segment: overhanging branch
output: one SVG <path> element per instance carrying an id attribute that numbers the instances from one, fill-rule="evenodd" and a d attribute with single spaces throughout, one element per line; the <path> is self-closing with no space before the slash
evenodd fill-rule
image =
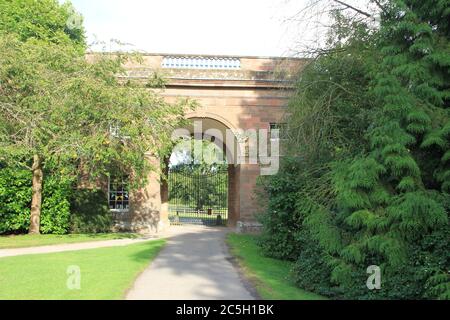
<path id="1" fill-rule="evenodd" d="M 372 18 L 372 15 L 351 5 L 339 0 L 332 0 L 335 2 L 341 5 L 346 7 L 347 8 L 357 12 L 358 13 L 363 15 L 369 18 Z"/>

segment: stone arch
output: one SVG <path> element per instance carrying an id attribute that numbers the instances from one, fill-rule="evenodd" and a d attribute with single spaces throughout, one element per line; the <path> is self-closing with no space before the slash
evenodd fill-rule
<path id="1" fill-rule="evenodd" d="M 241 130 L 268 129 L 285 121 L 287 103 L 290 96 L 295 90 L 294 83 L 298 73 L 308 64 L 309 59 L 258 57 L 221 57 L 202 55 L 189 56 L 183 55 L 179 57 L 173 55 L 145 54 L 142 63 L 129 62 L 125 66 L 129 72 L 126 78 L 141 79 L 144 85 L 154 71 L 166 70 L 167 80 L 164 90 L 159 91 L 167 103 L 175 103 L 181 98 L 193 99 L 200 107 L 186 115 L 186 119 L 212 119 L 233 131 L 242 144 L 242 155 L 233 167 L 236 177 L 237 192 L 229 194 L 236 194 L 235 209 L 237 220 L 244 229 L 256 225 L 255 216 L 261 205 L 256 196 L 258 178 L 262 173 L 260 165 L 247 160 L 251 142 L 241 135 Z M 152 172 L 148 178 L 148 183 L 138 194 L 135 201 L 131 201 L 133 208 L 129 213 L 128 225 L 143 228 L 148 225 L 159 230 L 167 226 L 165 218 L 161 210 L 161 177 L 159 172 Z M 208 62 L 223 59 L 234 60 L 225 70 L 223 65 L 212 65 Z M 150 159 L 158 165 L 162 159 Z M 89 59 L 94 59 L 95 55 L 90 55 Z M 190 64 L 194 58 L 196 63 Z M 173 63 L 177 58 L 179 63 Z"/>
<path id="2" fill-rule="evenodd" d="M 235 226 L 240 218 L 239 206 L 240 196 L 239 178 L 240 174 L 240 165 L 235 161 L 239 151 L 237 138 L 234 134 L 235 128 L 231 122 L 217 114 L 207 112 L 195 111 L 187 114 L 185 118 L 194 122 L 196 119 L 201 120 L 204 125 L 202 132 L 203 134 L 210 129 L 217 129 L 221 130 L 223 134 L 222 137 L 226 141 L 220 141 L 227 155 L 228 167 L 228 226 Z M 161 219 L 168 220 L 169 211 L 168 200 L 168 187 L 167 182 L 161 179 Z M 230 150 L 230 144 L 227 138 L 225 130 L 233 130 L 233 145 L 234 151 Z M 233 151 L 232 158 L 228 158 L 228 153 Z M 170 159 L 165 159 L 167 169 L 169 160 Z M 185 129 L 191 130 L 193 128 L 186 127 Z M 219 127 L 214 128 L 213 125 L 218 125 Z"/>
<path id="3" fill-rule="evenodd" d="M 199 119 L 207 118 L 215 120 L 222 124 L 229 129 L 234 130 L 238 129 L 229 121 L 229 120 L 215 113 L 209 112 L 205 110 L 197 110 L 187 113 L 185 116 L 186 119 L 201 118 Z"/>

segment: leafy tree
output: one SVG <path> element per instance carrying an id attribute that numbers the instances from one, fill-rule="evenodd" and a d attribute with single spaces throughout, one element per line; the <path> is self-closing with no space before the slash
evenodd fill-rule
<path id="1" fill-rule="evenodd" d="M 370 144 L 369 154 L 348 164 L 343 170 L 342 180 L 337 180 L 341 188 L 338 202 L 344 212 L 345 222 L 358 236 L 344 248 L 343 262 L 339 267 L 339 271 L 351 269 L 352 263 L 372 253 L 382 256 L 386 262 L 386 268 L 400 268 L 408 259 L 408 246 L 414 241 L 419 241 L 428 234 L 448 227 L 448 213 L 439 192 L 446 192 L 444 173 L 437 173 L 442 167 L 436 163 L 435 154 L 427 154 L 422 148 L 432 145 L 428 136 L 448 126 L 450 98 L 448 7 L 448 1 L 392 1 L 385 6 L 382 15 L 379 45 L 383 59 L 374 77 L 374 94 L 381 107 L 377 113 L 373 124 L 368 133 Z M 432 2 L 434 6 L 433 12 L 428 11 Z M 446 160 L 439 157 L 443 164 Z M 434 270 L 438 273 L 445 270 Z"/>
<path id="2" fill-rule="evenodd" d="M 16 34 L 21 41 L 25 41 L 31 38 L 59 44 L 69 44 L 77 46 L 81 54 L 86 46 L 84 31 L 82 24 L 82 17 L 75 10 L 69 1 L 61 4 L 56 0 L 0 0 L 0 34 Z"/>
<path id="3" fill-rule="evenodd" d="M 83 33 L 74 33 L 66 28 L 65 20 L 70 13 L 69 7 L 50 0 L 43 1 L 21 0 L 0 2 L 8 17 L 1 20 L 0 35 L 0 124 L 0 161 L 26 168 L 32 172 L 31 233 L 39 233 L 42 201 L 42 186 L 44 182 L 44 169 L 48 168 L 62 176 L 71 177 L 82 175 L 92 180 L 106 176 L 112 171 L 133 172 L 133 187 L 142 184 L 148 171 L 154 169 L 145 158 L 145 154 L 159 155 L 170 146 L 170 134 L 189 103 L 182 101 L 176 104 L 168 104 L 153 91 L 140 83 L 131 81 L 121 82 L 117 76 L 126 73 L 122 65 L 129 60 L 141 61 L 138 56 L 124 55 L 98 55 L 87 61 L 83 49 Z"/>
<path id="4" fill-rule="evenodd" d="M 73 174 L 80 170 L 94 179 L 106 174 L 115 167 L 116 171 L 133 169 L 136 184 L 141 181 L 149 167 L 143 156 L 147 151 L 157 155 L 161 146 L 170 141 L 170 130 L 176 123 L 176 119 L 182 112 L 184 104 L 174 105 L 166 104 L 160 97 L 136 83 L 120 83 L 116 76 L 123 72 L 122 65 L 127 57 L 119 55 L 115 57 L 99 56 L 94 63 L 90 63 L 71 46 L 64 46 L 33 40 L 23 43 L 12 37 L 3 37 L 0 41 L 0 47 L 3 53 L 0 59 L 0 71 L 1 87 L 0 108 L 2 116 L 0 122 L 0 143 L 2 160 L 10 162 L 14 160 L 29 168 L 33 173 L 32 232 L 38 232 L 43 176 L 43 167 L 47 164 L 61 169 L 63 174 Z M 111 126 L 121 129 L 119 136 L 110 134 Z"/>
<path id="5" fill-rule="evenodd" d="M 335 26 L 330 34 L 329 48 L 310 64 L 299 80 L 297 92 L 290 104 L 289 132 L 292 154 L 285 160 L 279 175 L 262 182 L 270 196 L 267 211 L 261 218 L 265 226 L 263 246 L 268 254 L 285 254 L 285 258 L 296 260 L 295 277 L 298 284 L 326 295 L 347 298 L 449 298 L 450 290 L 448 253 L 441 249 L 450 246 L 448 216 L 449 209 L 448 170 L 450 83 L 448 1 L 426 1 L 392 0 L 376 2 L 381 11 L 380 27 L 374 28 L 363 20 L 339 11 L 334 13 Z M 365 269 L 372 264 L 379 265 L 383 271 L 383 288 L 377 292 L 369 292 L 365 286 Z M 289 184 L 278 182 L 290 176 L 298 177 Z M 286 197 L 274 196 L 272 189 Z"/>

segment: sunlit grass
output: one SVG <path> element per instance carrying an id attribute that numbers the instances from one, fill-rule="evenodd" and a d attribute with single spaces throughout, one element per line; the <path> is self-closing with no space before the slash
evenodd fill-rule
<path id="1" fill-rule="evenodd" d="M 22 235 L 4 236 L 0 236 L 0 249 L 13 248 L 18 248 L 38 246 L 84 242 L 108 240 L 121 239 L 129 239 L 138 238 L 139 234 L 129 233 L 106 233 L 104 234 L 80 234 L 58 235 Z"/>
<path id="2" fill-rule="evenodd" d="M 253 284 L 261 297 L 268 300 L 322 300 L 327 298 L 306 291 L 299 288 L 294 285 L 290 278 L 290 271 L 292 267 L 292 262 L 274 259 L 263 256 L 260 249 L 257 244 L 257 236 L 236 234 L 229 234 L 227 240 L 231 249 L 231 253 L 238 258 L 239 262 L 248 278 Z"/>
<path id="3" fill-rule="evenodd" d="M 20 256 L 5 258 L 0 258 L 0 300 L 16 300 L 21 299 L 44 300 L 101 299 L 99 300 L 122 299 L 127 291 L 133 284 L 136 278 L 149 264 L 165 244 L 165 240 L 155 240 L 132 245 L 57 253 Z M 70 266 L 79 267 L 81 277 L 80 290 L 70 290 L 67 285 L 70 276 L 67 272 Z"/>

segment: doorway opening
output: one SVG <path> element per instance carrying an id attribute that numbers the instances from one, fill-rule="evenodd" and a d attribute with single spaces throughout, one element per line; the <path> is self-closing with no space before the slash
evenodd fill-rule
<path id="1" fill-rule="evenodd" d="M 229 199 L 228 194 L 229 188 L 228 165 L 223 151 L 215 144 L 208 140 L 198 140 L 191 138 L 178 143 L 170 158 L 167 180 L 168 188 L 168 200 L 169 218 L 171 225 L 186 225 L 227 226 L 229 217 L 228 206 Z"/>

